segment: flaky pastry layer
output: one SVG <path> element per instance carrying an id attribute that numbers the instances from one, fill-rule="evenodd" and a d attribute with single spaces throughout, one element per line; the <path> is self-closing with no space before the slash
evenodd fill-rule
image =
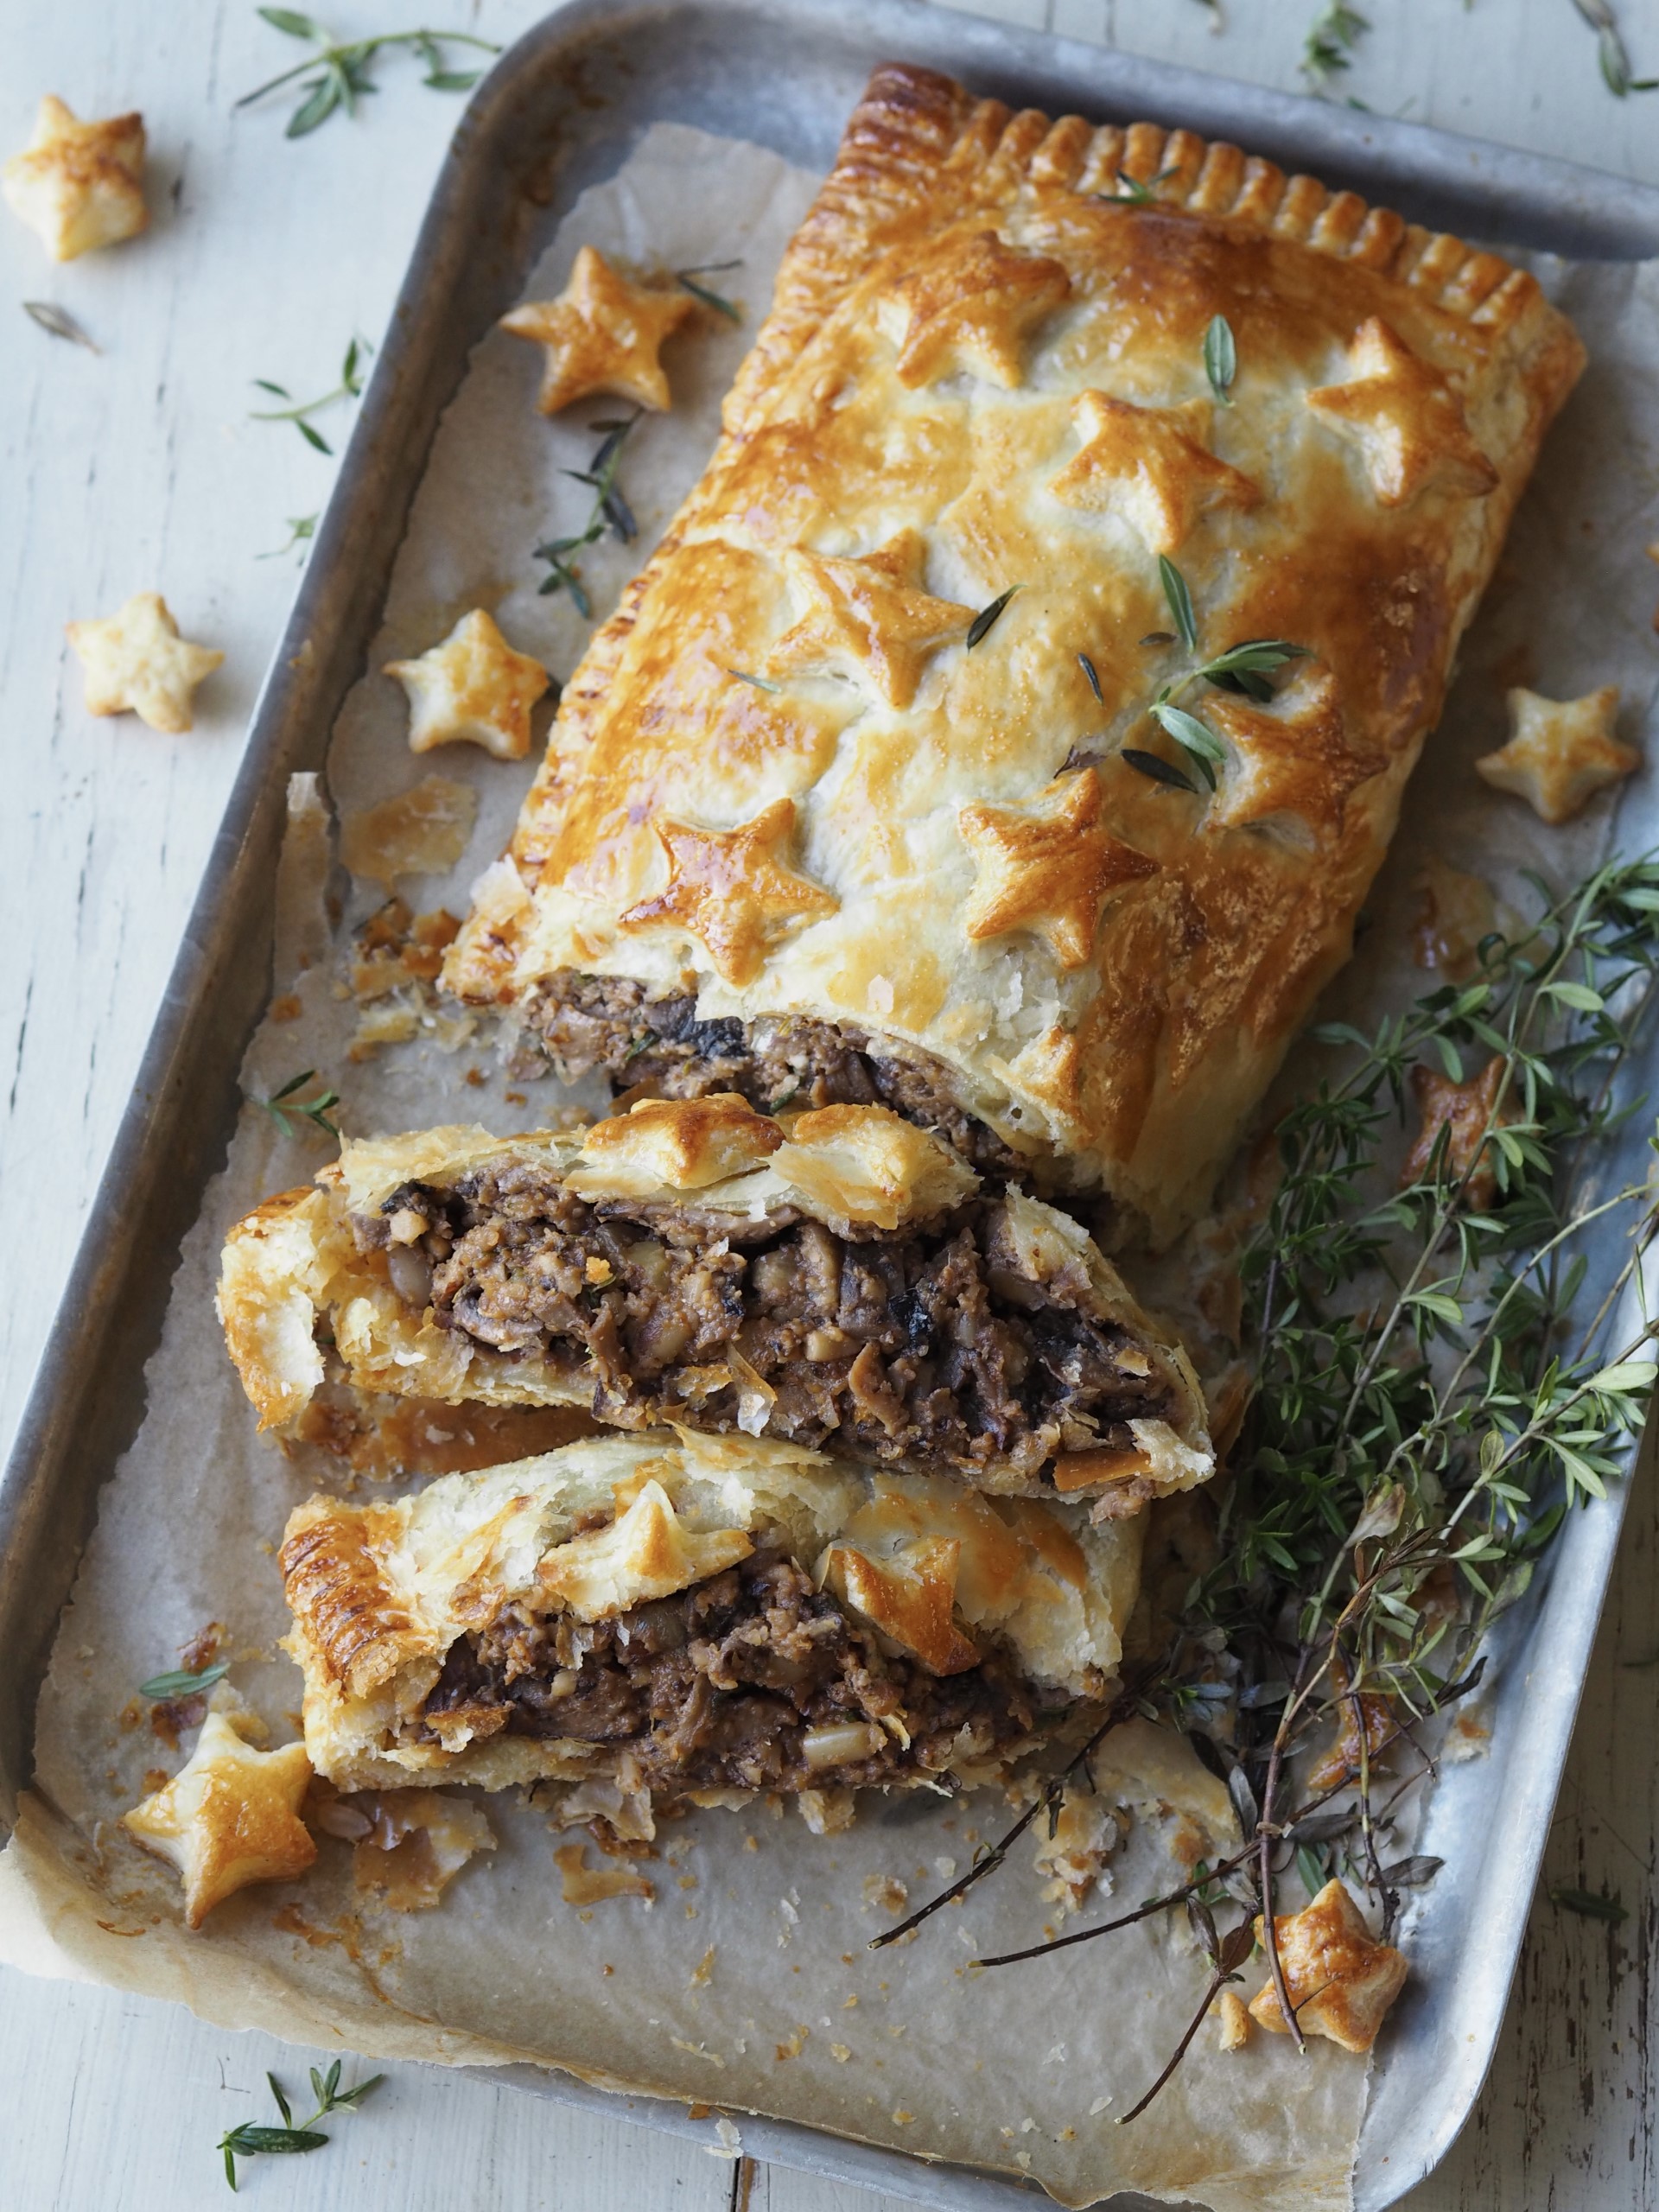
<path id="1" fill-rule="evenodd" d="M 627 1793 L 720 1791 L 771 1784 L 833 1787 L 985 1779 L 1032 1745 L 1033 1707 L 1049 1719 L 1110 1692 L 1138 1583 L 1140 1523 L 1092 1526 L 1081 1508 L 981 1498 L 959 1486 L 853 1466 L 766 1440 L 660 1433 L 591 1439 L 543 1457 L 437 1481 L 400 1502 L 354 1505 L 317 1495 L 291 1516 L 280 1559 L 295 1629 L 288 1645 L 303 1670 L 306 1747 L 317 1770 L 345 1789 L 435 1779 L 499 1788 L 542 1778 L 618 1782 Z M 814 1671 L 772 1649 L 791 1630 L 855 1651 L 842 1713 L 826 1725 L 802 1687 Z M 622 1656 L 636 1667 L 669 1661 L 654 1717 L 622 1700 L 594 1655 L 613 1667 L 620 1625 Z M 745 1576 L 762 1571 L 793 1594 L 789 1628 L 748 1611 L 747 1635 L 728 1638 Z M 921 1761 L 918 1717 L 943 1694 L 971 1718 Z M 683 1630 L 689 1607 L 708 1644 L 728 1630 L 728 1649 L 702 1649 Z M 974 1709 L 1001 1696 L 999 1740 Z M 487 1674 L 474 1655 L 505 1649 L 515 1657 Z M 560 1711 L 582 1717 L 560 1735 Z"/>
<path id="2" fill-rule="evenodd" d="M 1338 966 L 1541 439 L 1582 365 L 1579 341 L 1529 273 L 1192 132 L 1015 113 L 921 69 L 880 69 L 780 271 L 772 308 L 734 385 L 710 467 L 573 677 L 507 859 L 487 874 L 446 970 L 453 990 L 536 1018 L 549 995 L 615 982 L 741 1028 L 764 1062 L 779 1022 L 814 1026 L 796 1061 L 822 1063 L 824 1027 L 872 1040 L 881 1095 L 901 1103 L 886 1063 L 907 1059 L 1007 1147 L 1077 1187 L 1101 1186 L 1165 1236 L 1193 1214 L 1317 994 Z M 1179 693 L 1211 733 L 1217 790 L 1147 710 L 1200 660 L 1260 638 L 1302 648 L 1259 684 Z M 1197 648 L 1176 637 L 1160 558 L 1191 590 Z M 1231 385 L 1211 386 L 1205 340 L 1220 317 L 1237 358 Z M 656 1049 L 652 1023 L 612 1028 L 616 1079 L 629 1053 Z M 1187 778 L 1190 793 L 1139 772 L 1125 752 L 1154 753 Z M 1013 590 L 995 626 L 970 645 L 973 614 Z"/>
<path id="3" fill-rule="evenodd" d="M 836 1108 L 777 1122 L 732 1096 L 647 1103 L 582 1131 L 501 1139 L 464 1126 L 347 1144 L 314 1187 L 278 1195 L 234 1227 L 226 1246 L 218 1301 L 230 1351 L 264 1426 L 291 1429 L 324 1382 L 327 1345 L 356 1388 L 449 1403 L 585 1405 L 606 1421 L 637 1429 L 668 1420 L 697 1430 L 770 1435 L 1023 1496 L 1084 1496 L 1101 1516 L 1133 1513 L 1152 1496 L 1192 1486 L 1213 1469 L 1202 1396 L 1183 1350 L 1137 1304 L 1121 1278 L 1074 1219 L 1015 1190 L 988 1195 L 953 1147 L 883 1108 Z"/>

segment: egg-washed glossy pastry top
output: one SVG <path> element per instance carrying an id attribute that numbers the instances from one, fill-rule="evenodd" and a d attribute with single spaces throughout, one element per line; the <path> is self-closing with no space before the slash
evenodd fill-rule
<path id="1" fill-rule="evenodd" d="M 287 1646 L 303 1669 L 305 1745 L 317 1771 L 346 1789 L 437 1778 L 498 1788 L 544 1778 L 620 1783 L 624 1793 L 718 1802 L 758 1789 L 823 1789 L 992 1780 L 1077 1707 L 1109 1694 L 1139 1579 L 1140 1522 L 1092 1525 L 1081 1508 L 981 1497 L 958 1484 L 872 1470 L 768 1440 L 657 1433 L 594 1439 L 483 1472 L 444 1478 L 404 1500 L 356 1505 L 316 1495 L 291 1516 L 280 1559 L 295 1629 Z"/>
<path id="2" fill-rule="evenodd" d="M 486 875 L 446 976 L 466 998 L 512 1006 L 567 1073 L 596 1065 L 661 1095 L 736 1089 L 764 1105 L 880 1097 L 997 1166 L 1024 1154 L 1071 1185 L 1103 1188 L 1165 1236 L 1193 1212 L 1319 988 L 1340 963 L 1448 672 L 1547 427 L 1581 367 L 1580 346 L 1527 272 L 1192 132 L 1015 114 L 923 70 L 879 70 L 779 275 L 772 309 L 735 383 L 710 467 L 573 677 L 507 859 Z M 1231 646 L 1264 638 L 1305 651 L 1231 690 L 1194 682 L 1176 702 L 1210 730 L 1216 790 L 1147 712 L 1160 690 Z M 1230 332 L 1236 374 L 1219 393 L 1206 370 L 1205 336 L 1218 317 Z M 1197 646 L 1182 643 L 1160 573 L 1161 557 L 1190 589 Z M 1124 747 L 1176 766 L 1192 792 L 1136 770 Z M 974 613 L 1014 591 L 993 627 L 970 645 Z"/>
<path id="3" fill-rule="evenodd" d="M 729 1094 L 693 1101 L 649 1101 L 584 1131 L 499 1138 L 471 1126 L 349 1143 L 316 1185 L 274 1198 L 232 1230 L 218 1299 L 230 1351 L 264 1426 L 290 1428 L 325 1380 L 325 1344 L 358 1389 L 454 1403 L 586 1405 L 604 1422 L 639 1430 L 658 1422 L 770 1437 L 1014 1494 L 1084 1497 L 1100 1518 L 1134 1514 L 1151 1496 L 1192 1486 L 1213 1470 L 1203 1401 L 1184 1352 L 1137 1305 L 1115 1269 L 1071 1217 L 1017 1191 L 988 1192 L 950 1145 L 883 1107 L 835 1107 L 778 1122 Z"/>

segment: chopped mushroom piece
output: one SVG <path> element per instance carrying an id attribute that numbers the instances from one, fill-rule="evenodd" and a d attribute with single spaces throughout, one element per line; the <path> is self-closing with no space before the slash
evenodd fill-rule
<path id="1" fill-rule="evenodd" d="M 1605 686 L 1577 699 L 1559 702 L 1518 687 L 1507 694 L 1511 736 L 1505 747 L 1477 760 L 1476 770 L 1489 785 L 1526 799 L 1543 821 L 1557 826 L 1574 818 L 1599 791 L 1630 775 L 1643 764 L 1640 751 L 1617 740 L 1612 730 L 1621 695 L 1617 686 Z"/>
<path id="2" fill-rule="evenodd" d="M 35 133 L 27 149 L 7 161 L 0 170 L 0 188 L 16 215 L 41 238 L 52 258 L 63 263 L 94 249 L 122 242 L 144 231 L 150 220 L 141 188 L 145 156 L 145 133 L 142 116 L 136 112 L 98 121 L 81 122 L 58 98 L 48 94 L 41 101 Z"/>
<path id="3" fill-rule="evenodd" d="M 1274 1916 L 1274 1933 L 1289 2003 L 1304 2033 L 1321 2036 L 1357 2054 L 1370 2050 L 1384 2017 L 1408 1978 L 1407 1961 L 1396 1948 L 1376 1942 L 1346 1886 L 1334 1878 L 1298 1914 Z M 1289 2033 L 1271 1978 L 1249 2005 L 1249 2016 L 1271 2033 Z M 1263 1920 L 1259 1915 L 1255 1924 L 1258 1942 L 1264 1941 Z"/>

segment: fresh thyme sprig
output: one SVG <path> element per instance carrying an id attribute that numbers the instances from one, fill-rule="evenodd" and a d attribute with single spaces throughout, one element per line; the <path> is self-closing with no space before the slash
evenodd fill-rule
<path id="1" fill-rule="evenodd" d="M 1659 1230 L 1659 1205 L 1645 1178 L 1609 1190 L 1593 1156 L 1646 1103 L 1629 1095 L 1630 1064 L 1659 995 L 1659 858 L 1605 866 L 1563 898 L 1543 888 L 1535 924 L 1484 941 L 1470 980 L 1442 986 L 1368 1035 L 1340 1024 L 1315 1033 L 1350 1059 L 1278 1122 L 1279 1177 L 1242 1260 L 1253 1400 L 1214 1503 L 1216 1563 L 1197 1579 L 1141 1709 L 1206 1738 L 1229 1782 L 1244 1836 L 1240 1850 L 1132 1912 L 979 1965 L 1012 1966 L 1178 1909 L 1188 1910 L 1211 1969 L 1189 2031 L 1127 2121 L 1160 2092 L 1261 1920 L 1269 1977 L 1291 2034 L 1300 2038 L 1275 1941 L 1276 1888 L 1293 1869 L 1311 1894 L 1335 1872 L 1376 1900 L 1389 1941 L 1408 1892 L 1434 1879 L 1437 1859 L 1384 1855 L 1398 1801 L 1433 1764 L 1420 1732 L 1481 1681 L 1486 1631 L 1521 1595 L 1573 1503 L 1600 1497 L 1622 1469 L 1656 1382 L 1643 1262 Z M 1459 1090 L 1459 1124 L 1445 1121 L 1393 1188 L 1385 1173 L 1414 1069 L 1427 1065 Z M 1297 1800 L 1300 1755 L 1338 1730 L 1336 1778 Z M 1590 1258 L 1618 1235 L 1625 1254 L 1587 1317 L 1580 1312 Z M 1565 1908 L 1611 1918 L 1619 1902 L 1562 1891 Z M 1415 1765 L 1379 1797 L 1382 1760 L 1408 1751 Z M 1610 1340 L 1627 1292 L 1637 1317 Z M 1243 1916 L 1224 1933 L 1214 1916 L 1224 1904 Z"/>
<path id="2" fill-rule="evenodd" d="M 616 480 L 623 444 L 645 410 L 637 408 L 628 417 L 597 421 L 589 427 L 602 436 L 587 471 L 565 469 L 562 473 L 594 489 L 595 498 L 587 524 L 580 534 L 545 542 L 534 549 L 533 557 L 550 563 L 550 574 L 538 588 L 540 596 L 567 590 L 582 619 L 592 620 L 593 606 L 578 569 L 568 558 L 575 551 L 603 537 L 607 530 L 625 543 L 638 536 L 638 524 Z"/>
<path id="3" fill-rule="evenodd" d="M 1313 20 L 1306 35 L 1300 70 L 1314 86 L 1323 86 L 1351 67 L 1353 54 L 1361 37 L 1370 27 L 1370 20 L 1344 0 L 1328 0 Z"/>
<path id="4" fill-rule="evenodd" d="M 345 2091 L 339 2087 L 343 2062 L 336 2058 L 324 2075 L 316 2067 L 308 2070 L 316 2107 L 313 2113 L 296 2126 L 287 2098 L 273 2073 L 266 2077 L 283 2121 L 279 2126 L 245 2122 L 225 2134 L 217 2146 L 222 2153 L 226 2180 L 233 2194 L 237 2190 L 236 2157 L 270 2153 L 306 2153 L 324 2146 L 331 2138 L 317 2129 L 315 2122 L 334 2112 L 355 2112 L 362 2099 L 385 2077 L 378 2074 Z"/>
<path id="5" fill-rule="evenodd" d="M 375 92 L 371 66 L 381 50 L 408 46 L 427 64 L 423 85 L 440 91 L 464 92 L 476 84 L 483 70 L 457 70 L 446 66 L 445 47 L 463 46 L 493 54 L 501 50 L 496 44 L 468 33 L 422 29 L 380 35 L 354 41 L 341 42 L 313 18 L 289 9 L 262 5 L 257 11 L 263 20 L 284 35 L 311 41 L 319 50 L 234 102 L 238 108 L 248 106 L 302 76 L 302 98 L 289 117 L 284 136 L 296 139 L 313 132 L 339 108 L 355 115 L 357 100 Z"/>
<path id="6" fill-rule="evenodd" d="M 1211 792 L 1217 789 L 1216 768 L 1227 761 L 1225 748 L 1204 721 L 1177 702 L 1194 686 L 1202 683 L 1263 702 L 1274 696 L 1268 677 L 1293 660 L 1306 657 L 1307 649 L 1286 639 L 1249 639 L 1195 664 L 1162 686 L 1147 712 L 1178 744 Z M 1191 655 L 1198 653 L 1198 628 L 1189 588 L 1182 573 L 1166 556 L 1159 555 L 1159 571 L 1165 598 L 1176 626 L 1175 634 L 1155 632 L 1141 641 L 1144 645 L 1180 642 Z M 1123 747 L 1121 756 L 1127 764 L 1150 779 L 1198 797 L 1200 788 L 1182 768 L 1141 748 Z"/>
<path id="7" fill-rule="evenodd" d="M 282 385 L 264 378 L 252 379 L 257 388 L 291 404 L 277 410 L 251 410 L 251 419 L 264 422 L 291 422 L 311 447 L 327 456 L 334 450 L 313 425 L 310 417 L 343 399 L 359 397 L 364 386 L 365 359 L 374 351 L 368 342 L 353 336 L 343 359 L 340 383 L 329 391 L 308 402 L 293 403 L 293 395 Z"/>
<path id="8" fill-rule="evenodd" d="M 676 279 L 682 288 L 702 303 L 734 322 L 741 324 L 743 316 L 736 305 L 715 289 L 697 281 L 702 276 L 742 267 L 741 258 L 679 270 L 675 272 Z"/>
<path id="9" fill-rule="evenodd" d="M 315 512 L 311 515 L 289 519 L 289 537 L 283 545 L 254 556 L 260 560 L 283 556 L 313 538 L 320 516 Z"/>
<path id="10" fill-rule="evenodd" d="M 294 1077 L 270 1096 L 253 1101 L 270 1115 L 285 1136 L 295 1134 L 289 1116 L 296 1115 L 313 1122 L 319 1128 L 338 1138 L 341 1133 L 330 1116 L 330 1111 L 340 1103 L 339 1093 L 327 1087 L 309 1101 L 302 1101 L 295 1095 L 316 1078 L 316 1071 L 311 1069 Z"/>
<path id="11" fill-rule="evenodd" d="M 1631 93 L 1659 89 L 1659 78 L 1634 79 L 1628 52 L 1610 0 L 1573 0 L 1580 16 L 1597 32 L 1599 65 L 1605 81 L 1616 97 L 1624 98 Z"/>

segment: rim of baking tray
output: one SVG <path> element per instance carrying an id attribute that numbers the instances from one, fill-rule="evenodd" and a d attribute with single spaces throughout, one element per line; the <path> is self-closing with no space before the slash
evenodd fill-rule
<path id="1" fill-rule="evenodd" d="M 159 1320 L 129 1323 L 118 1295 L 147 1238 L 172 1251 L 200 1206 L 200 1185 L 182 1206 L 166 1190 L 181 1132 L 210 1165 L 222 1159 L 236 1111 L 235 1068 L 269 991 L 263 961 L 252 995 L 232 986 L 244 910 L 266 915 L 288 779 L 362 662 L 350 644 L 382 604 L 391 555 L 377 540 L 374 493 L 395 477 L 424 404 L 406 365 L 437 346 L 432 326 L 458 276 L 457 223 L 485 188 L 470 168 L 539 71 L 626 41 L 684 37 L 705 25 L 730 42 L 740 27 L 937 67 L 1017 104 L 1186 126 L 1406 207 L 1422 221 L 1535 248 L 1580 251 L 1588 231 L 1609 260 L 1659 254 L 1659 190 L 1577 165 L 937 8 L 918 0 L 569 0 L 516 41 L 479 86 L 446 154 L 313 550 L 251 717 L 249 741 L 16 1433 L 0 1488 L 0 1611 L 30 1692 L 0 1751 L 0 1821 L 29 1767 L 34 1694 L 62 1600 L 30 1585 L 29 1566 L 59 1502 L 55 1471 L 73 1466 L 85 1393 L 116 1429 L 142 1409 L 141 1366 L 159 1335 Z M 1573 1517 L 1550 1580 L 1593 1595 L 1555 1635 L 1549 1682 L 1526 1692 L 1530 1758 L 1507 1777 L 1498 1809 L 1510 1840 L 1502 1888 L 1483 1893 L 1479 2018 L 1442 2051 L 1440 2115 L 1422 2140 L 1385 2152 L 1379 2144 L 1408 2117 L 1391 2111 L 1387 2063 L 1377 2068 L 1361 2140 L 1356 2202 L 1361 2212 L 1382 2212 L 1436 2165 L 1466 2119 L 1495 2048 L 1630 1485 L 1600 1507 Z M 919 2164 L 901 2152 L 846 2140 L 786 2120 L 744 2120 L 745 2149 L 766 2158 L 956 2208 L 1029 2201 L 1027 2183 Z M 715 2148 L 709 2128 L 672 2103 L 516 2068 L 496 2070 L 571 2102 L 639 2118 Z M 224 1054 L 227 1080 L 194 1083 L 194 1064 Z M 79 1537 L 89 1531 L 96 1493 L 87 1492 Z"/>

